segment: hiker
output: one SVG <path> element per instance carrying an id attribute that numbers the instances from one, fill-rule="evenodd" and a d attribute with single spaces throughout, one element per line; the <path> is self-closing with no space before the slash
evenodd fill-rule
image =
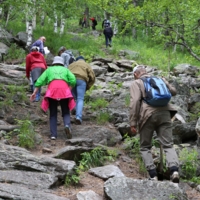
<path id="1" fill-rule="evenodd" d="M 106 49 L 108 46 L 110 46 L 111 48 L 112 44 L 113 31 L 112 28 L 108 25 L 107 25 L 104 30 L 103 33 L 105 36 Z"/>
<path id="2" fill-rule="evenodd" d="M 96 20 L 93 16 L 92 18 L 88 18 L 92 21 L 92 30 L 96 30 L 97 21 Z"/>
<path id="3" fill-rule="evenodd" d="M 73 95 L 76 101 L 76 124 L 79 125 L 82 123 L 82 112 L 84 104 L 84 98 L 86 90 L 89 90 L 94 83 L 95 81 L 95 76 L 94 72 L 89 64 L 86 63 L 84 57 L 82 56 L 80 56 L 76 58 L 76 62 L 73 63 L 68 66 L 68 68 L 76 77 L 76 85 L 72 90 Z"/>
<path id="4" fill-rule="evenodd" d="M 85 12 L 83 17 L 82 21 L 83 19 L 82 24 L 82 28 L 85 27 L 86 27 L 86 23 L 87 19 Z"/>
<path id="5" fill-rule="evenodd" d="M 108 20 L 105 18 L 102 23 L 102 29 L 105 29 L 106 27 L 111 25 L 109 20 Z"/>
<path id="6" fill-rule="evenodd" d="M 29 53 L 26 57 L 26 76 L 29 81 L 30 79 L 31 86 L 31 90 L 34 90 L 34 85 L 37 80 L 42 73 L 47 69 L 47 65 L 44 57 L 39 51 L 39 47 L 35 46 L 34 45 L 31 49 L 31 53 Z M 37 94 L 36 93 L 36 98 L 33 100 L 36 102 L 38 102 L 40 99 L 41 88 L 39 88 Z"/>
<path id="7" fill-rule="evenodd" d="M 35 46 L 39 47 L 39 52 L 43 54 L 44 56 L 45 54 L 44 47 L 44 43 L 46 40 L 47 39 L 43 36 L 42 35 L 39 39 L 34 42 L 31 46 L 31 49 L 34 45 Z"/>
<path id="8" fill-rule="evenodd" d="M 75 106 L 75 102 L 71 92 L 71 87 L 74 87 L 76 83 L 76 79 L 74 75 L 68 69 L 64 67 L 64 63 L 63 58 L 59 56 L 55 56 L 52 65 L 54 65 L 50 67 L 46 70 L 44 72 L 38 79 L 35 84 L 35 88 L 33 93 L 30 98 L 31 102 L 34 99 L 39 88 L 43 85 L 48 85 L 44 98 L 41 105 L 41 108 L 46 112 L 49 107 L 50 113 L 50 119 L 49 117 L 50 125 L 50 138 L 54 141 L 57 137 L 57 106 L 60 105 L 61 107 L 63 120 L 64 122 L 64 130 L 66 134 L 68 139 L 72 138 L 70 123 L 70 110 L 72 110 Z"/>
<path id="9" fill-rule="evenodd" d="M 139 65 L 134 68 L 133 72 L 135 80 L 133 82 L 130 87 L 130 117 L 129 119 L 132 133 L 137 134 L 137 126 L 140 137 L 140 151 L 146 168 L 149 173 L 151 180 L 157 180 L 157 176 L 156 167 L 153 161 L 152 155 L 150 150 L 152 146 L 151 142 L 154 131 L 156 131 L 159 140 L 166 155 L 166 162 L 171 174 L 170 178 L 172 182 L 177 183 L 179 182 L 179 172 L 178 174 L 179 164 L 178 157 L 174 148 L 173 147 L 173 142 L 172 129 L 171 118 L 176 114 L 176 110 L 173 106 L 168 103 L 166 106 L 158 107 L 153 107 L 147 104 L 143 99 L 145 96 L 145 90 L 143 80 L 139 78 L 149 77 L 144 66 Z M 164 79 L 166 85 L 171 93 L 172 96 L 176 95 L 176 89 L 172 86 Z"/>
<path id="10" fill-rule="evenodd" d="M 67 49 L 63 46 L 61 47 L 60 48 L 58 52 L 58 56 L 61 56 L 64 60 L 64 66 L 67 68 L 69 64 L 70 64 L 75 61 L 75 58 L 73 54 L 70 50 L 65 50 Z"/>

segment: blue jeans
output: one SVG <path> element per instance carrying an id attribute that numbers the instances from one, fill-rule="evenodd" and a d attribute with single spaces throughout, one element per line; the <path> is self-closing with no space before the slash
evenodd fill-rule
<path id="1" fill-rule="evenodd" d="M 50 127 L 51 137 L 56 137 L 57 139 L 57 108 L 59 104 L 60 104 L 62 112 L 62 115 L 64 123 L 64 128 L 67 124 L 70 128 L 70 113 L 68 105 L 68 100 L 70 99 L 62 99 L 59 101 L 56 100 L 51 98 L 48 98 L 49 102 L 50 117 L 49 121 L 50 119 Z"/>
<path id="2" fill-rule="evenodd" d="M 78 79 L 77 78 L 76 85 L 72 90 L 72 93 L 76 101 L 76 119 L 79 119 L 82 123 L 82 112 L 84 104 L 84 97 L 86 90 L 86 82 L 82 80 Z"/>

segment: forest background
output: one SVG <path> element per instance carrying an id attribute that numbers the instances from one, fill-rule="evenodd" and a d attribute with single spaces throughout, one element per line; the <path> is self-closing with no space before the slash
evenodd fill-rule
<path id="1" fill-rule="evenodd" d="M 126 0 L 39 0 L 0 0 L 0 27 L 6 29 L 15 36 L 19 31 L 27 32 L 28 36 L 27 43 L 27 48 L 32 42 L 32 35 L 35 40 L 44 35 L 47 39 L 45 44 L 54 55 L 57 55 L 58 50 L 61 46 L 65 46 L 69 49 L 77 49 L 89 62 L 96 56 L 106 57 L 108 55 L 117 58 L 119 51 L 123 49 L 138 52 L 137 64 L 141 64 L 155 66 L 160 69 L 170 71 L 178 64 L 183 63 L 188 63 L 192 65 L 198 66 L 200 59 L 200 15 L 199 10 L 200 5 L 198 0 Z M 105 40 L 103 34 L 98 37 L 94 37 L 94 34 L 88 34 L 92 31 L 90 17 L 96 17 L 98 24 L 96 28 L 99 33 L 102 33 L 102 22 L 105 18 L 110 20 L 113 28 L 116 34 L 113 38 L 113 47 L 105 50 Z M 23 51 L 14 44 L 9 44 L 11 47 L 6 58 L 25 57 L 28 52 Z M 86 29 L 81 27 L 80 23 L 83 19 L 84 13 L 87 17 Z"/>

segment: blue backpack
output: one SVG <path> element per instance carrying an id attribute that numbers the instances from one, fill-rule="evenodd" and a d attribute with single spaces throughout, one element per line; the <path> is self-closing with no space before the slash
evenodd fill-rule
<path id="1" fill-rule="evenodd" d="M 166 106 L 170 100 L 172 95 L 171 94 L 165 83 L 162 79 L 163 78 L 153 77 L 144 77 L 146 78 L 141 78 L 139 79 L 143 80 L 144 85 L 145 89 L 146 97 L 143 98 L 144 101 L 151 106 L 155 107 L 159 107 Z"/>

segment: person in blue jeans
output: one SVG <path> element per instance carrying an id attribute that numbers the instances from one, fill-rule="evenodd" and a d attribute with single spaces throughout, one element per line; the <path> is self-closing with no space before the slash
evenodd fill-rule
<path id="1" fill-rule="evenodd" d="M 76 124 L 80 125 L 81 123 L 82 125 L 82 113 L 84 105 L 84 98 L 86 90 L 88 90 L 91 88 L 95 81 L 95 75 L 93 70 L 90 65 L 86 63 L 84 57 L 82 56 L 80 56 L 76 58 L 76 62 L 74 62 L 68 66 L 68 69 L 75 75 L 76 79 L 76 83 L 75 87 L 72 88 L 72 93 L 76 101 Z"/>

